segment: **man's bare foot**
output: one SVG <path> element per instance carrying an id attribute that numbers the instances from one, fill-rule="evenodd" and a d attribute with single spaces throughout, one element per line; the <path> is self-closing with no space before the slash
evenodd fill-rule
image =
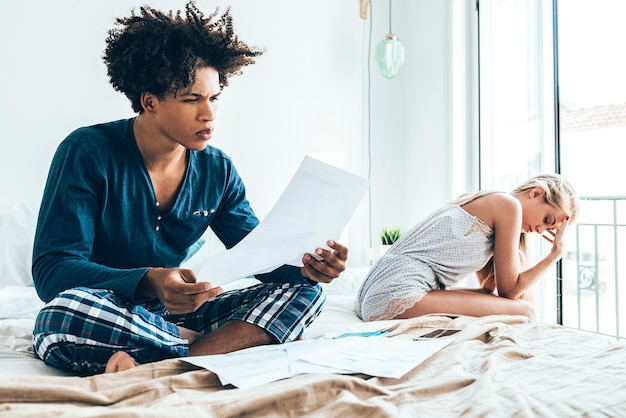
<path id="1" fill-rule="evenodd" d="M 105 373 L 113 373 L 128 370 L 133 368 L 139 365 L 127 352 L 120 351 L 113 354 L 109 359 L 105 368 Z"/>
<path id="2" fill-rule="evenodd" d="M 139 365 L 129 354 L 123 351 L 118 351 L 110 357 L 105 368 L 105 373 L 113 373 L 131 369 Z M 202 334 L 192 330 L 183 327 L 179 327 L 180 334 L 182 339 L 188 340 L 188 343 L 191 344 L 201 337 L 202 337 Z"/>

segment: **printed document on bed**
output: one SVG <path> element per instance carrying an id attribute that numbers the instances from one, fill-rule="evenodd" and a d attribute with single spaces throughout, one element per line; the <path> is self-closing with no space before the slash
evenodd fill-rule
<path id="1" fill-rule="evenodd" d="M 203 263 L 197 276 L 199 281 L 209 281 L 214 286 L 221 286 L 242 278 L 271 271 L 284 264 L 302 266 L 301 260 L 305 253 L 313 253 L 317 247 L 327 248 L 326 243 L 329 239 L 338 239 L 361 201 L 368 187 L 368 180 L 362 177 L 306 156 L 281 196 L 270 212 L 254 230 L 233 248 L 217 254 Z"/>
<path id="2" fill-rule="evenodd" d="M 226 354 L 189 357 L 181 359 L 187 362 L 211 371 L 217 375 L 223 385 L 231 384 L 242 389 L 258 386 L 297 375 L 319 373 L 352 374 L 363 374 L 380 377 L 399 378 L 450 343 L 448 338 L 416 341 L 374 336 L 372 337 L 346 337 L 327 340 L 317 339 L 298 341 L 283 344 L 259 346 L 241 350 Z"/>

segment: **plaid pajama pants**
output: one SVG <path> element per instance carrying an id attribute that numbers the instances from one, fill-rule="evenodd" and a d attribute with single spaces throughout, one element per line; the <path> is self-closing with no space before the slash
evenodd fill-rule
<path id="1" fill-rule="evenodd" d="M 159 301 L 138 305 L 123 300 L 110 290 L 79 287 L 64 291 L 46 305 L 37 316 L 33 334 L 35 352 L 47 364 L 83 375 L 88 375 L 103 372 L 109 358 L 114 352 L 125 351 L 141 364 L 171 358 L 187 356 L 189 348 L 186 340 L 181 340 L 178 325 L 205 334 L 212 332 L 229 320 L 240 320 L 260 327 L 270 333 L 281 343 L 295 340 L 320 313 L 325 298 L 319 286 L 287 283 L 257 284 L 245 289 L 225 292 L 207 302 L 192 314 L 170 315 Z"/>

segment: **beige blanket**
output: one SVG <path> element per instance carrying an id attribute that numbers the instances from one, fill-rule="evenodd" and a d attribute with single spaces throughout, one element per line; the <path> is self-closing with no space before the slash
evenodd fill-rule
<path id="1" fill-rule="evenodd" d="M 626 417 L 626 346 L 599 337 L 586 335 L 557 326 L 530 322 L 521 317 L 497 316 L 482 318 L 450 318 L 434 315 L 393 324 L 390 335 L 393 339 L 419 336 L 439 327 L 463 328 L 444 349 L 432 356 L 400 379 L 373 378 L 361 376 L 323 374 L 300 376 L 245 390 L 221 386 L 215 374 L 179 360 L 169 360 L 143 365 L 127 372 L 89 377 L 28 377 L 0 380 L 0 416 L 15 417 L 280 417 L 401 417 L 408 416 L 447 417 Z"/>

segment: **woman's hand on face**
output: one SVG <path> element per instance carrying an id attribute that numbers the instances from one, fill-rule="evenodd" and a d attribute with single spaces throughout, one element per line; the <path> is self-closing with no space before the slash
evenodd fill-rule
<path id="1" fill-rule="evenodd" d="M 559 257 L 561 257 L 564 250 L 564 238 L 567 227 L 569 223 L 569 218 L 562 222 L 561 228 L 555 229 L 546 229 L 542 235 L 544 239 L 552 244 L 552 248 L 551 252 Z"/>
<path id="2" fill-rule="evenodd" d="M 301 274 L 311 280 L 318 282 L 329 283 L 340 275 L 345 269 L 345 263 L 348 257 L 348 248 L 330 239 L 326 244 L 334 250 L 330 251 L 322 248 L 316 248 L 316 258 L 309 254 L 305 254 L 302 260 L 304 265 L 301 269 Z"/>
<path id="3" fill-rule="evenodd" d="M 188 269 L 174 268 L 152 268 L 146 272 L 137 289 L 138 296 L 156 297 L 162 302 L 165 307 L 170 313 L 175 315 L 193 312 L 198 309 L 201 305 L 210 299 L 222 293 L 222 289 L 218 287 L 214 288 L 207 282 L 196 283 L 196 277 L 193 271 Z"/>

